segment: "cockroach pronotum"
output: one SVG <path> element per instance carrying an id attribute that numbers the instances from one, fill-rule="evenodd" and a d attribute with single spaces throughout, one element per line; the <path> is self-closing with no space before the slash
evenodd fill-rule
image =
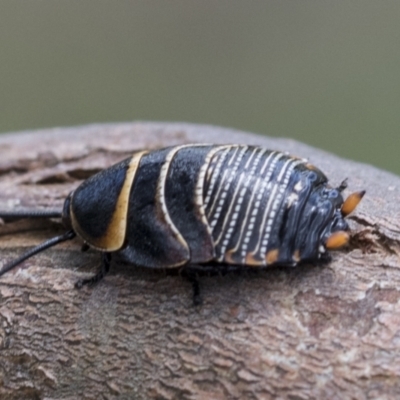
<path id="1" fill-rule="evenodd" d="M 79 236 L 85 245 L 102 252 L 102 266 L 99 272 L 91 278 L 78 281 L 76 287 L 99 281 L 109 271 L 111 256 L 124 262 L 150 268 L 180 268 L 192 264 L 211 265 L 215 268 L 222 264 L 245 266 L 256 268 L 277 265 L 295 266 L 301 262 L 314 262 L 327 257 L 327 250 L 340 248 L 349 242 L 349 227 L 344 218 L 354 210 L 364 195 L 364 191 L 353 193 L 344 201 L 341 193 L 347 185 L 344 181 L 337 189 L 329 186 L 326 176 L 317 168 L 303 160 L 283 153 L 253 146 L 190 144 L 149 151 L 138 151 L 127 159 L 87 179 L 66 198 L 62 211 L 0 212 L 2 218 L 42 217 L 61 218 L 67 230 L 65 234 L 53 238 L 32 249 L 17 259 L 3 266 L 0 276 L 32 256 L 59 243 Z M 197 283 L 193 286 L 198 293 Z"/>

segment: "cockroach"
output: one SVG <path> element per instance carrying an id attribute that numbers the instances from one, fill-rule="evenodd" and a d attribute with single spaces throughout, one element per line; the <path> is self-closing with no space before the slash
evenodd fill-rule
<path id="1" fill-rule="evenodd" d="M 123 262 L 150 268 L 165 269 L 186 267 L 191 264 L 210 265 L 217 269 L 223 264 L 260 268 L 278 265 L 295 266 L 302 262 L 314 262 L 325 258 L 328 250 L 338 249 L 349 242 L 349 226 L 344 218 L 356 208 L 366 191 L 354 192 L 344 201 L 342 193 L 347 184 L 343 182 L 337 189 L 329 186 L 327 178 L 319 169 L 302 159 L 259 147 L 234 144 L 226 145 L 189 144 L 148 151 L 139 151 L 123 161 L 87 179 L 68 195 L 60 212 L 48 211 L 8 212 L 0 213 L 0 217 L 7 218 L 36 217 L 61 218 L 68 232 L 44 242 L 3 267 L 0 276 L 32 256 L 59 243 L 79 236 L 87 246 L 102 252 L 102 267 L 93 277 L 76 282 L 77 287 L 97 282 L 109 271 L 111 256 Z M 194 292 L 199 293 L 196 282 Z"/>

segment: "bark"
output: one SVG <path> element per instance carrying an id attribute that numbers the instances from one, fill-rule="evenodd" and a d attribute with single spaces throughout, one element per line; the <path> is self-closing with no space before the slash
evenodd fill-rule
<path id="1" fill-rule="evenodd" d="M 261 399 L 280 398 L 289 399 L 400 398 L 400 217 L 400 178 L 370 166 L 346 160 L 291 140 L 273 139 L 215 127 L 184 124 L 136 123 L 129 124 L 96 125 L 4 135 L 0 137 L 0 209 L 25 208 L 61 208 L 64 198 L 82 179 L 124 158 L 137 148 L 151 148 L 191 142 L 258 144 L 308 158 L 328 175 L 332 184 L 337 186 L 345 177 L 349 178 L 349 191 L 366 189 L 367 193 L 357 210 L 350 218 L 353 234 L 350 249 L 334 253 L 332 262 L 323 267 L 307 265 L 295 268 L 274 268 L 256 273 L 232 274 L 202 277 L 200 282 L 204 301 L 202 306 L 193 308 L 191 285 L 181 277 L 131 266 L 113 265 L 110 274 L 98 285 L 76 290 L 73 283 L 97 269 L 101 257 L 94 251 L 80 253 L 80 239 L 59 245 L 29 260 L 0 278 L 0 399 Z M 13 259 L 27 248 L 65 231 L 59 220 L 21 220 L 0 226 L 1 261 Z"/>

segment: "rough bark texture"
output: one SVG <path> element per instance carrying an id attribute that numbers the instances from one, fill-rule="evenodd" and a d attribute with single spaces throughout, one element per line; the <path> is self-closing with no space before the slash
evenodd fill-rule
<path id="1" fill-rule="evenodd" d="M 55 247 L 31 259 L 0 278 L 0 399 L 265 399 L 276 398 L 289 399 L 400 398 L 400 178 L 372 167 L 345 160 L 291 140 L 272 139 L 215 127 L 183 124 L 137 123 L 132 124 L 97 125 L 5 135 L 0 137 L 0 210 L 15 207 L 61 207 L 65 196 L 83 179 L 125 157 L 133 150 L 193 142 L 258 144 L 308 158 L 328 175 L 335 186 L 348 176 L 350 191 L 366 189 L 367 194 L 350 221 L 355 233 L 349 250 L 335 253 L 331 263 L 323 267 L 275 268 L 262 272 L 203 277 L 201 283 L 204 304 L 196 308 L 192 307 L 191 286 L 182 277 L 130 266 L 113 265 L 110 274 L 97 286 L 74 290 L 74 283 L 98 268 L 99 254 L 94 251 L 81 253 L 79 239 Z M 20 220 L 0 226 L 1 260 L 8 261 L 31 246 L 64 231 L 59 221 Z"/>

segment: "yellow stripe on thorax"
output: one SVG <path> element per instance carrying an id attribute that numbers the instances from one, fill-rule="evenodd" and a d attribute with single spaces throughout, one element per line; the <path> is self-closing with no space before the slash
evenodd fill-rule
<path id="1" fill-rule="evenodd" d="M 140 161 L 143 155 L 149 152 L 147 151 L 140 151 L 142 152 L 135 153 L 130 161 L 123 185 L 117 200 L 114 212 L 113 212 L 111 220 L 104 235 L 95 239 L 91 238 L 89 244 L 93 247 L 99 250 L 113 251 L 117 251 L 123 246 L 125 239 L 127 227 L 127 218 L 129 207 L 130 192 L 139 166 Z M 77 221 L 73 221 L 73 225 L 75 225 Z"/>

